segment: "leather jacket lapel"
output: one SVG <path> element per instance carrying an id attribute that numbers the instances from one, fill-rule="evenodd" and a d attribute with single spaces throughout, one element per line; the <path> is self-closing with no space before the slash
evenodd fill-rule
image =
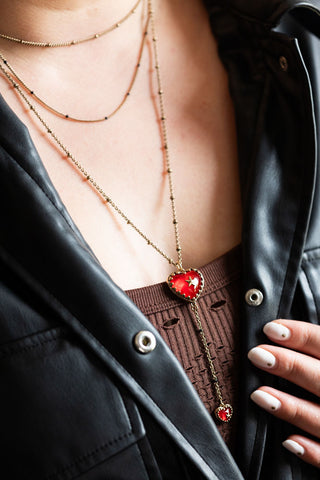
<path id="1" fill-rule="evenodd" d="M 242 383 L 241 390 L 241 422 L 238 461 L 245 477 L 252 480 L 260 477 L 268 428 L 269 432 L 269 450 L 272 444 L 272 434 L 277 448 L 274 421 L 260 409 L 254 407 L 249 398 L 250 393 L 261 385 L 273 383 L 277 389 L 277 379 L 266 377 L 249 363 L 245 356 L 249 349 L 267 340 L 261 332 L 264 324 L 277 318 L 292 318 L 292 303 L 295 295 L 301 259 L 305 244 L 313 197 L 316 168 L 316 143 L 312 96 L 308 75 L 296 42 L 288 36 L 273 31 L 265 18 L 259 18 L 260 3 L 250 8 L 249 2 L 231 0 L 250 16 L 245 19 L 224 7 L 212 7 L 212 25 L 219 44 L 222 59 L 232 73 L 230 80 L 236 113 L 239 143 L 239 158 L 242 187 L 244 219 L 243 228 L 243 299 L 246 291 L 255 288 L 263 292 L 264 300 L 257 308 L 243 303 L 242 353 L 241 358 Z M 288 461 L 282 451 L 272 453 L 268 452 L 288 467 Z M 279 6 L 283 7 L 286 2 L 263 2 L 263 8 Z M 279 60 L 282 56 L 287 61 L 288 69 L 282 68 Z M 239 41 L 239 30 L 243 35 Z"/>
<path id="2" fill-rule="evenodd" d="M 244 19 L 266 25 L 267 26 L 275 26 L 284 13 L 296 8 L 305 8 L 315 11 L 319 16 L 320 4 L 319 0 L 279 0 L 257 1 L 256 2 L 245 0 L 204 0 L 205 5 L 209 11 L 222 8 L 230 14 L 234 14 Z"/>

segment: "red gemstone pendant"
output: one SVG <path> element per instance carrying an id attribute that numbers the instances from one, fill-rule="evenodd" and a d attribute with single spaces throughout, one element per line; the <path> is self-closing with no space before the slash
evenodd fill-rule
<path id="1" fill-rule="evenodd" d="M 176 295 L 185 300 L 191 302 L 197 300 L 201 293 L 204 287 L 204 280 L 203 276 L 199 270 L 190 268 L 182 272 L 175 272 L 171 274 L 168 278 L 167 282 L 169 287 Z"/>
<path id="2" fill-rule="evenodd" d="M 228 422 L 231 420 L 233 412 L 233 409 L 231 405 L 229 404 L 224 404 L 222 405 L 221 405 L 215 410 L 215 414 L 218 419 L 224 422 Z"/>

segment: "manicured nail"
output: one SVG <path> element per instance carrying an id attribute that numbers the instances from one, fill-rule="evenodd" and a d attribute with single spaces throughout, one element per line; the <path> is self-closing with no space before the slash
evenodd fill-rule
<path id="1" fill-rule="evenodd" d="M 268 351 L 264 349 L 259 347 L 254 347 L 256 348 L 251 349 L 248 354 L 248 357 L 251 362 L 258 367 L 265 368 L 271 368 L 275 365 L 276 361 L 276 358 Z"/>
<path id="2" fill-rule="evenodd" d="M 299 456 L 302 456 L 305 452 L 304 448 L 298 443 L 292 440 L 285 440 L 282 444 L 286 449 L 295 454 Z"/>
<path id="3" fill-rule="evenodd" d="M 269 322 L 264 326 L 263 330 L 266 335 L 272 340 L 277 341 L 285 340 L 289 339 L 291 335 L 291 331 L 286 327 L 276 322 Z"/>
<path id="4" fill-rule="evenodd" d="M 270 410 L 274 411 L 278 410 L 281 406 L 281 402 L 278 399 L 266 392 L 261 390 L 255 390 L 250 396 L 251 400 L 253 400 L 257 405 L 266 410 Z"/>

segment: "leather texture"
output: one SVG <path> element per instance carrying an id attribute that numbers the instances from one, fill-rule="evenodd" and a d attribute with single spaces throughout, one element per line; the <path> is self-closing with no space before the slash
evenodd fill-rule
<path id="1" fill-rule="evenodd" d="M 257 288 L 264 293 L 264 302 L 256 308 L 242 302 L 240 348 L 241 352 L 240 417 L 236 463 L 224 444 L 215 426 L 178 362 L 148 321 L 101 267 L 74 224 L 53 186 L 23 124 L 0 97 L 0 417 L 0 451 L 2 478 L 42 480 L 128 480 L 160 479 L 219 480 L 316 480 L 320 471 L 305 464 L 281 448 L 280 441 L 296 429 L 267 415 L 251 403 L 248 395 L 263 382 L 304 397 L 309 395 L 294 386 L 260 372 L 247 362 L 247 350 L 265 340 L 261 329 L 266 322 L 282 316 L 320 323 L 320 195 L 317 141 L 320 137 L 320 1 L 264 0 L 253 2 L 242 0 L 206 0 L 206 5 L 222 59 L 229 73 L 238 131 L 239 159 L 244 217 L 243 230 L 243 297 L 249 288 Z M 141 330 L 151 330 L 157 338 L 157 347 L 148 355 L 140 355 L 133 346 L 133 337 Z M 280 57 L 286 57 L 288 69 L 281 68 Z"/>

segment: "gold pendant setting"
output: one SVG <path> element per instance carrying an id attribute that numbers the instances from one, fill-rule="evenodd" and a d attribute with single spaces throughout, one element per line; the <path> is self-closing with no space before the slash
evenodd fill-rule
<path id="1" fill-rule="evenodd" d="M 170 274 L 167 280 L 168 285 L 171 290 L 179 297 L 185 300 L 190 302 L 194 302 L 198 299 L 202 292 L 204 287 L 204 278 L 202 274 L 199 270 L 192 268 L 178 272 L 174 272 Z"/>
<path id="2" fill-rule="evenodd" d="M 220 406 L 215 409 L 215 416 L 221 421 L 226 423 L 230 421 L 232 417 L 233 413 L 233 409 L 231 405 L 229 404 L 221 404 Z"/>

